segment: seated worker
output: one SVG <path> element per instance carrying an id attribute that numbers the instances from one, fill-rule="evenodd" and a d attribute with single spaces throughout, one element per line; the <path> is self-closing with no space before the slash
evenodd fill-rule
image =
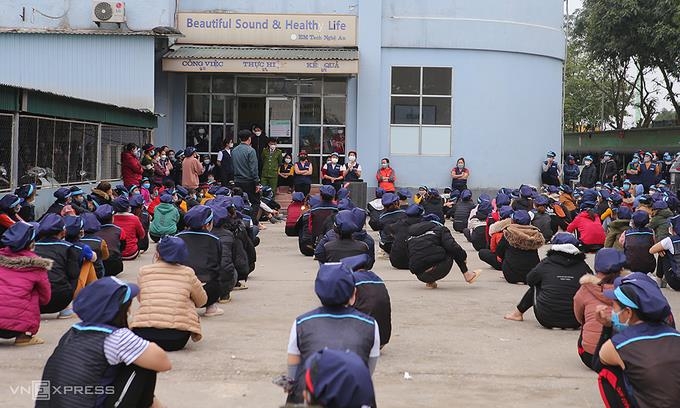
<path id="1" fill-rule="evenodd" d="M 155 208 L 153 218 L 149 227 L 149 236 L 154 242 L 158 242 L 162 237 L 176 234 L 179 221 L 180 221 L 180 214 L 178 208 L 174 205 L 175 198 L 172 194 L 165 192 L 160 195 L 160 202 Z"/>
<path id="2" fill-rule="evenodd" d="M 549 242 L 553 236 L 552 219 L 550 215 L 546 213 L 547 209 L 550 204 L 549 198 L 543 195 L 540 195 L 534 199 L 533 217 L 531 223 L 531 224 L 540 230 L 544 238 L 545 242 Z"/>
<path id="3" fill-rule="evenodd" d="M 512 200 L 511 208 L 515 211 L 520 210 L 531 211 L 534 207 L 532 198 L 534 191 L 530 186 L 526 185 L 522 185 L 518 192 L 518 197 Z"/>
<path id="4" fill-rule="evenodd" d="M 204 315 L 206 317 L 218 316 L 224 313 L 222 309 L 217 306 L 222 290 L 221 273 L 220 269 L 221 263 L 221 253 L 222 249 L 220 241 L 215 235 L 211 234 L 213 227 L 213 212 L 208 206 L 198 205 L 191 208 L 183 218 L 188 229 L 177 234 L 186 244 L 189 254 L 201 254 L 201 256 L 191 256 L 186 259 L 185 265 L 193 269 L 197 277 L 202 283 L 208 298 L 206 304 L 199 306 L 206 308 Z"/>
<path id="5" fill-rule="evenodd" d="M 411 196 L 412 196 L 408 189 L 402 188 L 403 189 L 399 189 L 396 193 L 399 199 L 400 203 L 400 209 L 404 209 L 405 210 L 410 205 L 408 201 Z"/>
<path id="6" fill-rule="evenodd" d="M 493 268 L 497 270 L 502 270 L 503 258 L 498 256 L 497 251 L 498 244 L 503 237 L 505 228 L 512 224 L 513 220 L 512 219 L 513 209 L 508 205 L 504 205 L 498 209 L 498 214 L 499 220 L 488 226 L 488 234 L 490 237 L 488 249 L 484 248 L 479 251 L 478 255 L 481 260 L 488 264 Z"/>
<path id="7" fill-rule="evenodd" d="M 302 192 L 294 192 L 292 195 L 292 201 L 289 205 L 287 211 L 287 215 L 285 228 L 285 232 L 286 236 L 298 236 L 299 231 L 298 231 L 296 226 L 298 221 L 301 216 L 308 208 L 306 205 L 306 198 Z"/>
<path id="8" fill-rule="evenodd" d="M 631 228 L 631 224 L 632 212 L 630 208 L 626 206 L 620 206 L 615 213 L 613 212 L 614 219 L 609 224 L 607 230 L 604 247 L 607 248 L 613 248 L 622 250 L 623 248 L 619 240 L 625 231 Z M 667 229 L 667 224 L 665 224 L 665 228 Z"/>
<path id="9" fill-rule="evenodd" d="M 275 201 L 275 196 L 274 191 L 271 187 L 267 186 L 263 186 L 260 193 L 261 195 L 260 199 L 259 220 L 263 221 L 267 220 L 272 223 L 276 223 L 283 220 L 283 218 L 280 214 L 281 205 Z"/>
<path id="10" fill-rule="evenodd" d="M 221 282 L 219 303 L 228 303 L 231 301 L 230 292 L 234 289 L 235 285 L 238 280 L 238 274 L 234 265 L 234 255 L 235 237 L 233 232 L 229 230 L 228 219 L 231 217 L 227 208 L 231 205 L 229 197 L 220 197 L 206 203 L 213 210 L 213 228 L 211 233 L 219 239 L 221 246 L 220 273 L 221 274 L 220 283 Z"/>
<path id="11" fill-rule="evenodd" d="M 380 238 L 379 246 L 384 251 L 389 254 L 391 249 L 394 238 L 389 229 L 388 226 L 406 217 L 405 211 L 399 208 L 399 199 L 397 195 L 393 193 L 385 193 L 381 200 L 384 210 L 380 216 L 378 222 L 378 226 Z"/>
<path id="12" fill-rule="evenodd" d="M 383 280 L 376 274 L 369 270 L 369 263 L 372 261 L 368 255 L 365 254 L 344 258 L 340 261 L 349 268 L 353 273 L 355 281 L 356 295 L 354 307 L 358 310 L 374 318 L 378 324 L 380 337 L 380 345 L 381 349 L 388 343 L 391 337 L 391 302 L 388 291 Z"/>
<path id="13" fill-rule="evenodd" d="M 207 293 L 191 268 L 182 265 L 189 256 L 187 246 L 181 238 L 166 235 L 157 245 L 155 260 L 152 264 L 141 267 L 137 278 L 140 291 L 140 304 L 130 325 L 136 335 L 158 344 L 164 351 L 176 351 L 184 348 L 190 338 L 195 342 L 201 341 L 202 336 L 200 323 L 196 308 L 203 306 L 207 300 Z"/>
<path id="14" fill-rule="evenodd" d="M 323 185 L 320 189 L 320 195 L 321 201 L 311 207 L 310 214 L 309 227 L 313 244 L 314 246 L 327 231 L 325 228 L 327 218 L 334 216 L 338 211 L 337 206 L 333 201 L 335 198 L 336 190 L 330 185 Z"/>
<path id="15" fill-rule="evenodd" d="M 467 254 L 454 240 L 449 229 L 443 225 L 439 219 L 433 213 L 424 217 L 422 222 L 409 227 L 409 237 L 407 241 L 409 260 L 409 269 L 420 281 L 425 283 L 428 288 L 437 288 L 437 281 L 442 279 L 450 273 L 454 262 L 457 264 L 463 274 L 465 281 L 470 284 L 474 283 L 481 271 L 468 271 L 466 260 Z"/>
<path id="16" fill-rule="evenodd" d="M 19 214 L 21 207 L 22 199 L 13 194 L 5 194 L 0 200 L 0 235 L 17 222 L 24 221 Z"/>
<path id="17" fill-rule="evenodd" d="M 21 206 L 18 214 L 21 219 L 26 222 L 35 222 L 35 204 L 36 194 L 37 190 L 35 184 L 25 184 L 15 189 L 15 192 L 13 193 L 22 199 Z"/>
<path id="18" fill-rule="evenodd" d="M 593 357 L 604 326 L 597 320 L 597 310 L 599 306 L 612 307 L 612 301 L 604 296 L 604 291 L 613 289 L 613 283 L 622 273 L 625 262 L 625 256 L 622 251 L 611 248 L 603 248 L 596 253 L 594 263 L 595 275 L 583 275 L 580 279 L 581 286 L 574 297 L 574 315 L 581 326 L 581 330 L 577 344 L 577 350 L 582 362 L 589 368 L 594 370 Z"/>
<path id="19" fill-rule="evenodd" d="M 615 219 L 615 214 L 622 205 L 623 197 L 616 192 L 612 192 L 607 200 L 608 204 L 608 207 L 600 217 L 604 231 L 608 231 L 608 227 L 611 222 Z"/>
<path id="20" fill-rule="evenodd" d="M 663 273 L 663 282 L 666 282 L 668 286 L 677 291 L 680 291 L 680 216 L 675 216 L 669 219 L 669 231 L 672 235 L 663 239 L 650 248 L 650 254 L 660 254 L 659 262 L 662 263 Z"/>
<path id="21" fill-rule="evenodd" d="M 60 216 L 65 214 L 65 212 L 70 211 L 71 195 L 70 189 L 65 187 L 61 187 L 54 192 L 53 195 L 56 199 L 43 215 L 41 216 L 40 220 L 50 213 L 60 215 Z"/>
<path id="22" fill-rule="evenodd" d="M 122 251 L 125 246 L 126 236 L 125 231 L 112 223 L 113 217 L 113 208 L 108 204 L 102 204 L 96 209 L 94 213 L 101 225 L 99 230 L 94 235 L 103 240 L 106 244 L 109 254 L 108 258 L 102 261 L 106 276 L 113 276 L 117 275 L 123 271 Z"/>
<path id="23" fill-rule="evenodd" d="M 248 289 L 247 282 L 248 275 L 255 270 L 255 264 L 257 259 L 256 244 L 248 230 L 237 208 L 238 202 L 237 197 L 232 197 L 232 204 L 225 202 L 229 215 L 224 222 L 223 227 L 230 231 L 233 235 L 234 239 L 234 244 L 232 248 L 233 260 L 234 267 L 237 275 L 237 281 L 232 290 L 243 290 Z M 215 233 L 219 235 L 220 231 Z M 220 221 L 218 216 L 218 222 Z"/>
<path id="24" fill-rule="evenodd" d="M 94 263 L 98 260 L 97 255 L 89 245 L 79 241 L 84 235 L 84 222 L 80 216 L 69 215 L 64 217 L 65 232 L 66 230 L 65 240 L 71 243 L 80 252 L 78 257 L 80 270 L 79 277 L 74 297 L 75 298 L 80 290 L 85 286 L 93 282 L 98 278 Z"/>
<path id="25" fill-rule="evenodd" d="M 468 226 L 468 222 L 470 214 L 472 210 L 476 205 L 472 200 L 472 192 L 466 189 L 461 192 L 458 200 L 455 206 L 454 218 L 453 227 L 455 231 L 462 233 Z"/>
<path id="26" fill-rule="evenodd" d="M 648 226 L 648 227 L 654 231 L 654 238 L 657 243 L 673 235 L 669 229 L 669 219 L 675 214 L 670 210 L 666 200 L 656 200 L 652 206 L 652 217 Z M 657 260 L 657 267 L 656 274 L 657 278 L 663 282 L 665 260 L 662 256 L 661 258 Z"/>
<path id="27" fill-rule="evenodd" d="M 637 210 L 632 214 L 632 227 L 624 232 L 619 239 L 619 243 L 623 246 L 624 253 L 626 257 L 626 268 L 632 271 L 637 272 L 651 273 L 656 271 L 656 260 L 653 254 L 649 251 L 655 243 L 654 233 L 651 229 L 647 228 L 649 221 L 649 213 Z"/>
<path id="28" fill-rule="evenodd" d="M 474 215 L 472 215 L 468 221 L 468 227 L 464 229 L 463 233 L 468 241 L 472 243 L 475 250 L 478 251 L 487 247 L 487 242 L 486 238 L 487 232 L 487 220 L 491 213 L 492 209 L 491 201 L 484 200 L 479 203 L 477 207 Z"/>
<path id="29" fill-rule="evenodd" d="M 105 240 L 95 235 L 101 230 L 101 225 L 98 219 L 94 213 L 89 212 L 83 214 L 81 217 L 83 221 L 83 236 L 77 241 L 89 246 L 95 253 L 97 257 L 95 261 L 93 262 L 97 277 L 100 278 L 105 276 L 105 268 L 104 263 L 110 256 L 107 243 Z"/>
<path id="30" fill-rule="evenodd" d="M 585 254 L 578 249 L 578 241 L 574 235 L 562 232 L 555 235 L 551 242 L 552 246 L 543 260 L 529 272 L 526 278 L 526 283 L 530 286 L 514 311 L 504 316 L 508 320 L 522 321 L 524 313 L 532 306 L 537 321 L 544 327 L 548 328 L 575 329 L 581 325 L 574 315 L 573 299 L 580 287 L 579 279 L 584 275 L 593 273 L 585 261 Z"/>
<path id="31" fill-rule="evenodd" d="M 599 215 L 594 210 L 595 203 L 591 201 L 584 201 L 580 206 L 581 211 L 567 227 L 567 232 L 577 232 L 580 243 L 581 241 L 580 249 L 584 252 L 595 252 L 600 249 L 603 248 L 606 236 L 602 227 Z"/>
<path id="32" fill-rule="evenodd" d="M 131 213 L 139 219 L 144 231 L 144 236 L 140 239 L 139 239 L 137 244 L 141 253 L 145 252 L 149 247 L 149 230 L 151 221 L 151 217 L 146 208 L 144 202 L 144 197 L 140 194 L 136 194 L 129 198 Z"/>
<path id="33" fill-rule="evenodd" d="M 353 234 L 360 231 L 360 227 L 356 225 L 354 216 L 351 210 L 342 210 L 336 215 L 333 229 L 335 233 L 336 239 L 328 240 L 324 242 L 320 241 L 315 251 L 315 259 L 321 263 L 334 262 L 339 262 L 344 258 L 369 253 L 369 248 L 367 244 L 353 238 Z"/>
<path id="34" fill-rule="evenodd" d="M 360 357 L 352 351 L 344 350 L 323 349 L 318 351 L 307 359 L 303 376 L 305 381 L 303 394 L 305 405 L 332 408 L 361 407 L 376 407 L 375 394 L 370 372 Z"/>
<path id="35" fill-rule="evenodd" d="M 625 277 L 617 278 L 614 283 L 615 290 L 604 291 L 606 296 L 614 301 L 611 313 L 605 306 L 598 310 L 598 318 L 605 326 L 598 350 L 599 362 L 602 366 L 599 377 L 600 394 L 606 406 L 672 407 L 677 405 L 680 398 L 680 377 L 674 374 L 680 371 L 680 333 L 667 323 L 671 310 L 670 305 L 653 279 L 642 273 L 633 273 Z"/>
<path id="36" fill-rule="evenodd" d="M 140 338 L 128 329 L 127 318 L 132 300 L 140 291 L 136 285 L 123 282 L 113 277 L 107 277 L 97 281 L 85 288 L 74 302 L 74 310 L 82 321 L 72 326 L 63 336 L 47 361 L 43 371 L 39 395 L 49 397 L 35 402 L 36 408 L 57 407 L 87 407 L 102 406 L 133 407 L 161 407 L 160 402 L 154 396 L 157 372 L 171 370 L 171 363 L 166 353 L 156 344 Z M 64 387 L 77 384 L 85 389 L 94 389 L 98 387 L 109 387 L 105 395 L 94 392 L 58 392 Z"/>
<path id="37" fill-rule="evenodd" d="M 127 197 L 120 196 L 113 200 L 112 208 L 115 212 L 112 219 L 113 224 L 117 226 L 123 231 L 125 231 L 125 245 L 122 251 L 122 260 L 134 260 L 139 256 L 140 250 L 137 243 L 145 237 L 145 231 L 139 219 L 131 211 L 130 203 Z"/>
<path id="38" fill-rule="evenodd" d="M 297 386 L 289 394 L 288 403 L 302 403 L 304 386 L 304 362 L 313 354 L 323 349 L 348 350 L 357 354 L 372 374 L 380 354 L 380 340 L 378 323 L 371 317 L 353 308 L 356 293 L 354 276 L 349 268 L 341 263 L 328 263 L 320 266 L 315 282 L 315 291 L 323 306 L 297 317 L 291 327 L 288 345 L 288 377 L 297 379 Z"/>
<path id="39" fill-rule="evenodd" d="M 39 225 L 38 236 L 34 250 L 38 256 L 52 260 L 52 268 L 48 271 L 48 275 L 51 287 L 51 297 L 48 304 L 41 306 L 41 314 L 60 312 L 58 318 L 73 318 L 73 312 L 69 306 L 74 297 L 78 284 L 80 273 L 80 251 L 70 243 L 63 240 L 66 234 L 64 221 L 61 216 L 53 213 L 48 213 L 42 219 Z"/>
<path id="40" fill-rule="evenodd" d="M 409 261 L 407 245 L 407 241 L 409 237 L 409 229 L 411 226 L 421 222 L 424 210 L 421 206 L 412 203 L 405 211 L 406 217 L 401 219 L 394 223 L 388 226 L 388 231 L 394 238 L 392 245 L 392 249 L 389 255 L 390 264 L 395 268 L 405 270 L 409 269 Z"/>
<path id="41" fill-rule="evenodd" d="M 531 218 L 528 212 L 524 210 L 516 210 L 511 217 L 513 222 L 503 230 L 503 236 L 499 241 L 496 247 L 496 256 L 502 259 L 502 269 L 504 277 L 508 283 L 525 283 L 527 275 L 540 261 L 538 253 L 538 249 L 543 246 L 545 242 L 543 236 L 538 228 L 530 225 Z"/>
<path id="42" fill-rule="evenodd" d="M 577 213 L 578 208 L 576 204 L 576 200 L 573 195 L 573 188 L 566 184 L 564 184 L 559 187 L 559 201 L 563 206 L 569 213 L 571 218 L 575 217 Z"/>
<path id="43" fill-rule="evenodd" d="M 371 268 L 375 262 L 375 243 L 372 237 L 368 234 L 366 230 L 360 227 L 364 225 L 367 217 L 366 211 L 356 207 L 349 210 L 345 210 L 351 212 L 353 219 L 353 223 L 358 226 L 356 232 L 352 233 L 352 239 L 362 242 L 368 247 L 367 254 L 369 257 L 368 267 Z M 325 245 L 331 241 L 338 239 L 338 235 L 334 227 L 324 235 L 317 245 L 314 253 L 315 257 L 326 258 L 325 249 Z"/>
<path id="44" fill-rule="evenodd" d="M 383 189 L 378 187 L 375 191 L 375 199 L 367 203 L 367 209 L 369 221 L 369 225 L 373 231 L 379 231 L 379 219 L 384 210 L 382 203 L 382 198 L 385 193 Z"/>
<path id="45" fill-rule="evenodd" d="M 424 215 L 431 214 L 435 214 L 439 219 L 443 220 L 444 218 L 443 204 L 444 202 L 439 192 L 436 188 L 430 188 L 424 198 L 419 204 L 424 208 Z"/>
<path id="46" fill-rule="evenodd" d="M 85 213 L 90 212 L 89 204 L 85 197 L 85 195 L 81 188 L 77 186 L 73 186 L 70 188 L 71 196 L 71 201 L 70 205 L 77 215 L 81 215 Z"/>
<path id="47" fill-rule="evenodd" d="M 52 261 L 38 256 L 33 252 L 34 240 L 38 231 L 38 224 L 32 223 L 19 222 L 8 228 L 2 235 L 0 242 L 4 245 L 0 250 L 0 338 L 7 339 L 14 338 L 14 346 L 24 346 L 42 344 L 44 340 L 35 336 L 40 326 L 40 306 L 48 304 L 51 294 L 51 287 L 48 276 L 48 271 L 52 265 Z"/>

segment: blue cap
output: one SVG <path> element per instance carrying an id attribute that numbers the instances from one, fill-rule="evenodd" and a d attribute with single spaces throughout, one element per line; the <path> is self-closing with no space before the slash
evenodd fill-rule
<path id="1" fill-rule="evenodd" d="M 343 198 L 345 199 L 341 199 L 338 203 L 337 206 L 339 210 L 349 210 L 355 207 L 355 206 L 351 200 L 347 198 Z"/>
<path id="2" fill-rule="evenodd" d="M 12 252 L 17 252 L 26 248 L 31 242 L 35 240 L 39 227 L 37 223 L 18 222 L 9 227 L 2 235 L 0 240 L 5 247 L 9 247 Z"/>
<path id="3" fill-rule="evenodd" d="M 489 202 L 491 201 L 491 197 L 487 194 L 485 193 L 483 193 L 478 197 L 477 202 L 479 204 L 486 201 Z"/>
<path id="4" fill-rule="evenodd" d="M 582 211 L 590 209 L 593 209 L 596 205 L 596 203 L 592 201 L 585 201 L 580 204 L 579 209 Z"/>
<path id="5" fill-rule="evenodd" d="M 611 193 L 608 198 L 608 201 L 612 202 L 614 205 L 618 205 L 622 203 L 623 199 L 621 195 L 619 193 L 613 192 L 615 193 Z"/>
<path id="6" fill-rule="evenodd" d="M 52 213 L 47 213 L 42 219 L 39 224 L 39 234 L 42 235 L 44 234 L 51 235 L 58 233 L 64 230 L 65 226 L 63 218 L 60 215 Z"/>
<path id="7" fill-rule="evenodd" d="M 500 207 L 499 211 L 499 215 L 501 219 L 506 219 L 512 216 L 513 214 L 513 210 L 511 206 L 507 205 Z"/>
<path id="8" fill-rule="evenodd" d="M 407 189 L 404 188 L 397 191 L 397 194 L 400 200 L 406 200 L 412 196 L 412 195 L 408 189 Z"/>
<path id="9" fill-rule="evenodd" d="M 664 200 L 658 200 L 653 203 L 652 208 L 654 210 L 658 210 L 667 209 L 668 207 L 668 203 Z"/>
<path id="10" fill-rule="evenodd" d="M 25 184 L 15 189 L 15 190 L 14 194 L 23 199 L 25 199 L 32 195 L 36 190 L 36 188 L 34 184 Z"/>
<path id="11" fill-rule="evenodd" d="M 80 187 L 76 186 L 71 186 L 73 187 L 70 187 L 71 196 L 83 195 L 84 193 Z"/>
<path id="12" fill-rule="evenodd" d="M 375 406 L 375 395 L 371 375 L 365 362 L 353 352 L 348 350 L 344 351 L 331 349 L 323 349 L 311 355 L 305 363 L 305 373 L 302 378 L 305 382 L 306 389 L 320 406 L 332 408 L 357 407 L 370 407 Z"/>
<path id="13" fill-rule="evenodd" d="M 511 201 L 509 195 L 503 193 L 499 193 L 496 197 L 496 206 L 499 208 L 506 205 L 510 205 Z"/>
<path id="14" fill-rule="evenodd" d="M 80 216 L 67 215 L 63 217 L 64 219 L 64 223 L 66 231 L 66 235 L 69 237 L 74 237 L 78 235 L 84 226 L 84 222 Z"/>
<path id="15" fill-rule="evenodd" d="M 630 220 L 632 217 L 632 210 L 627 206 L 620 206 L 617 211 L 617 218 L 619 219 L 623 219 Z"/>
<path id="16" fill-rule="evenodd" d="M 232 204 L 236 210 L 240 211 L 244 209 L 245 207 L 245 203 L 242 196 L 233 196 L 232 199 Z"/>
<path id="17" fill-rule="evenodd" d="M 229 219 L 230 215 L 224 202 L 219 200 L 211 200 L 212 205 L 207 205 L 213 210 L 213 222 L 214 226 L 219 227 L 223 225 Z"/>
<path id="18" fill-rule="evenodd" d="M 583 161 L 590 161 L 592 162 L 593 160 L 591 156 L 590 155 L 586 155 L 583 159 Z"/>
<path id="19" fill-rule="evenodd" d="M 185 156 L 189 157 L 189 156 L 193 155 L 196 151 L 196 148 L 192 146 L 189 146 L 185 148 L 183 152 Z"/>
<path id="20" fill-rule="evenodd" d="M 558 187 L 553 185 L 548 185 L 546 189 L 547 193 L 552 194 L 558 193 L 560 191 Z"/>
<path id="21" fill-rule="evenodd" d="M 423 221 L 428 221 L 428 222 L 432 221 L 434 222 L 441 223 L 441 218 L 437 215 L 433 213 L 432 213 L 424 215 L 423 217 Z"/>
<path id="22" fill-rule="evenodd" d="M 220 189 L 220 186 L 218 185 L 213 185 L 211 186 L 210 186 L 207 192 L 211 195 L 215 196 L 219 187 Z"/>
<path id="23" fill-rule="evenodd" d="M 205 205 L 196 205 L 187 212 L 184 217 L 184 221 L 187 226 L 192 229 L 199 229 L 208 224 L 212 221 L 214 216 L 211 208 Z"/>
<path id="24" fill-rule="evenodd" d="M 340 188 L 337 193 L 337 197 L 339 201 L 340 200 L 345 199 L 350 197 L 350 192 L 348 189 L 344 188 Z"/>
<path id="25" fill-rule="evenodd" d="M 322 185 L 319 190 L 320 194 L 322 197 L 331 198 L 335 197 L 336 191 L 333 186 L 329 185 Z"/>
<path id="26" fill-rule="evenodd" d="M 127 197 L 123 196 L 118 196 L 120 197 L 115 198 L 112 203 L 112 207 L 115 212 L 123 213 L 124 212 L 129 212 L 130 208 L 130 203 Z"/>
<path id="27" fill-rule="evenodd" d="M 228 196 L 231 194 L 231 190 L 229 188 L 222 186 L 218 186 L 214 194 L 216 196 Z"/>
<path id="28" fill-rule="evenodd" d="M 410 204 L 405 211 L 406 215 L 412 217 L 419 216 L 423 214 L 424 212 L 424 208 L 419 205 L 415 204 Z"/>
<path id="29" fill-rule="evenodd" d="M 513 213 L 512 218 L 515 223 L 521 225 L 529 225 L 531 222 L 531 218 L 528 212 L 524 210 L 518 210 Z"/>
<path id="30" fill-rule="evenodd" d="M 62 187 L 58 189 L 53 193 L 53 196 L 59 200 L 63 200 L 62 201 L 71 196 L 71 192 L 70 188 Z"/>
<path id="31" fill-rule="evenodd" d="M 553 151 L 548 151 L 546 155 L 547 155 L 547 157 L 555 158 L 556 157 L 556 153 Z"/>
<path id="32" fill-rule="evenodd" d="M 175 189 L 175 191 L 179 197 L 184 198 L 188 195 L 188 191 L 185 187 L 181 186 L 176 186 Z"/>
<path id="33" fill-rule="evenodd" d="M 129 203 L 132 208 L 136 208 L 144 206 L 145 201 L 142 195 L 138 194 L 133 196 L 129 199 Z"/>
<path id="34" fill-rule="evenodd" d="M 530 186 L 526 185 L 524 185 L 520 187 L 519 192 L 520 197 L 528 198 L 532 196 L 533 194 L 533 190 Z"/>
<path id="35" fill-rule="evenodd" d="M 384 196 L 385 190 L 383 188 L 378 187 L 375 191 L 375 197 L 378 198 L 382 198 L 383 194 Z"/>
<path id="36" fill-rule="evenodd" d="M 73 303 L 73 310 L 84 323 L 91 324 L 107 324 L 111 322 L 119 312 L 122 305 L 126 303 L 139 294 L 139 287 L 132 283 L 128 283 L 114 277 L 104 277 L 89 284 L 81 290 Z"/>
<path id="37" fill-rule="evenodd" d="M 573 234 L 564 232 L 559 232 L 553 236 L 550 242 L 551 244 L 556 245 L 571 244 L 577 246 L 580 244 L 577 238 Z"/>
<path id="38" fill-rule="evenodd" d="M 348 257 L 342 258 L 340 262 L 354 272 L 355 271 L 365 269 L 371 260 L 370 256 L 367 254 L 359 254 L 361 255 L 356 255 Z"/>
<path id="39" fill-rule="evenodd" d="M 161 259 L 166 262 L 183 264 L 188 257 L 188 249 L 186 244 L 183 239 L 173 236 L 165 236 L 158 242 L 156 249 Z"/>
<path id="40" fill-rule="evenodd" d="M 607 156 L 611 157 L 612 155 L 613 154 L 609 151 L 605 151 L 603 155 L 603 156 Z"/>
<path id="41" fill-rule="evenodd" d="M 428 194 L 435 197 L 439 197 L 440 195 L 439 190 L 435 188 L 431 188 L 428 190 Z"/>
<path id="42" fill-rule="evenodd" d="M 354 279 L 351 270 L 346 266 L 339 262 L 337 263 L 327 263 L 320 266 L 315 282 L 315 291 L 322 304 L 326 306 L 338 306 L 347 304 L 351 297 L 354 291 Z"/>
<path id="43" fill-rule="evenodd" d="M 608 190 L 604 189 L 598 192 L 598 196 L 602 198 L 604 200 L 608 200 L 609 196 L 610 196 L 610 192 Z"/>
<path id="44" fill-rule="evenodd" d="M 172 195 L 166 192 L 165 192 L 160 195 L 159 199 L 161 203 L 173 203 L 174 200 Z"/>
<path id="45" fill-rule="evenodd" d="M 363 209 L 356 207 L 355 207 L 350 210 L 352 213 L 354 218 L 354 222 L 358 227 L 360 232 L 363 229 L 365 225 L 367 216 L 367 212 Z"/>
<path id="46" fill-rule="evenodd" d="M 97 217 L 94 213 L 88 212 L 84 213 L 80 216 L 83 221 L 83 229 L 85 233 L 93 233 L 99 231 L 101 228 L 101 224 Z"/>
<path id="47" fill-rule="evenodd" d="M 399 199 L 397 195 L 393 193 L 387 192 L 382 196 L 381 201 L 382 205 L 386 207 L 390 205 L 399 201 Z"/>
<path id="48" fill-rule="evenodd" d="M 630 180 L 629 179 L 625 179 L 622 184 L 627 184 L 631 185 L 632 184 Z"/>
<path id="49" fill-rule="evenodd" d="M 112 215 L 114 211 L 112 206 L 108 204 L 101 204 L 94 212 L 100 222 L 104 222 L 104 220 L 108 220 Z"/>
<path id="50" fill-rule="evenodd" d="M 594 268 L 596 272 L 608 274 L 613 273 L 618 273 L 626 265 L 626 259 L 625 255 L 622 251 L 612 248 L 603 248 L 596 253 L 594 263 Z"/>
<path id="51" fill-rule="evenodd" d="M 477 217 L 482 216 L 487 217 L 491 213 L 493 209 L 492 205 L 490 201 L 482 201 L 477 207 Z"/>
<path id="52" fill-rule="evenodd" d="M 559 187 L 559 190 L 567 194 L 571 194 L 573 193 L 573 189 L 568 185 L 564 184 Z"/>
<path id="53" fill-rule="evenodd" d="M 305 197 L 304 193 L 300 192 L 294 192 L 292 195 L 292 201 L 297 202 L 303 202 L 305 198 Z"/>
<path id="54" fill-rule="evenodd" d="M 343 234 L 348 234 L 360 231 L 360 228 L 355 224 L 355 220 L 353 215 L 350 210 L 343 210 L 338 212 L 335 218 L 335 227 Z"/>
<path id="55" fill-rule="evenodd" d="M 21 198 L 16 195 L 12 194 L 5 194 L 0 200 L 0 210 L 6 212 L 15 207 L 21 204 L 22 200 Z"/>
<path id="56" fill-rule="evenodd" d="M 139 189 L 140 190 L 139 186 L 135 185 L 133 185 L 128 188 L 129 195 L 139 195 L 140 193 Z"/>
<path id="57" fill-rule="evenodd" d="M 547 206 L 550 204 L 550 200 L 546 196 L 542 195 L 540 195 L 534 199 L 534 204 L 537 206 Z"/>
<path id="58" fill-rule="evenodd" d="M 604 295 L 611 299 L 616 300 L 625 306 L 635 310 L 640 314 L 642 319 L 654 322 L 662 321 L 668 317 L 671 312 L 670 306 L 667 300 L 662 293 L 655 281 L 644 273 L 639 272 L 635 272 L 623 277 L 619 277 L 615 279 L 614 284 L 615 289 L 604 291 Z"/>
<path id="59" fill-rule="evenodd" d="M 637 227 L 642 227 L 646 226 L 649 222 L 649 215 L 647 212 L 643 211 L 635 211 L 632 216 L 632 220 L 634 225 Z"/>
<path id="60" fill-rule="evenodd" d="M 460 199 L 464 201 L 468 201 L 471 200 L 472 196 L 472 192 L 468 189 L 464 189 L 460 194 Z"/>
<path id="61" fill-rule="evenodd" d="M 647 205 L 651 204 L 652 200 L 650 196 L 648 195 L 641 195 L 640 197 L 639 195 L 638 202 L 641 204 Z"/>

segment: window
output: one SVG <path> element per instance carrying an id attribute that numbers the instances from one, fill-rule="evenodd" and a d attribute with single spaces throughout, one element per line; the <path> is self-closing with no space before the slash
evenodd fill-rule
<path id="1" fill-rule="evenodd" d="M 11 176 L 10 172 L 11 166 L 11 154 L 13 121 L 13 117 L 10 115 L 6 115 L 0 114 L 0 190 L 5 190 L 9 189 Z"/>
<path id="2" fill-rule="evenodd" d="M 452 83 L 452 69 L 447 67 L 392 67 L 391 76 L 390 127 L 390 149 L 392 154 L 405 155 L 450 155 L 451 151 Z"/>
<path id="3" fill-rule="evenodd" d="M 101 180 L 111 180 L 121 178 L 121 165 L 120 158 L 126 144 L 130 143 L 134 143 L 139 147 L 151 141 L 151 131 L 147 129 L 132 128 L 126 127 L 101 125 L 101 154 L 102 158 L 101 169 Z"/>
<path id="4" fill-rule="evenodd" d="M 224 141 L 234 137 L 234 119 L 235 101 L 234 90 L 236 85 L 234 76 L 228 75 L 193 75 L 187 75 L 186 118 L 186 146 L 196 146 L 197 151 L 203 154 L 219 152 L 224 146 Z M 254 78 L 250 81 L 239 81 L 238 86 L 239 92 L 254 94 L 265 93 L 266 83 L 264 79 Z"/>

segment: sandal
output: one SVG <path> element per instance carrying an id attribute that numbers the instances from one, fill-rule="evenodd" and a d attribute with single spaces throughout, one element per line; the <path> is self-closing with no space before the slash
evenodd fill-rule
<path id="1" fill-rule="evenodd" d="M 15 339 L 14 345 L 17 346 L 25 346 L 43 344 L 46 342 L 41 338 L 34 336 L 31 337 L 27 339 L 29 340 L 22 341 L 18 341 Z"/>
<path id="2" fill-rule="evenodd" d="M 474 275 L 471 279 L 465 281 L 469 284 L 473 284 L 481 274 L 481 270 L 477 270 L 473 271 Z"/>

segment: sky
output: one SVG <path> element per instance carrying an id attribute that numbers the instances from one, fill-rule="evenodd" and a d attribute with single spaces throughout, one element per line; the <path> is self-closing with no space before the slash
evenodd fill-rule
<path id="1" fill-rule="evenodd" d="M 569 14 L 573 13 L 574 11 L 582 6 L 582 0 L 569 0 Z"/>

